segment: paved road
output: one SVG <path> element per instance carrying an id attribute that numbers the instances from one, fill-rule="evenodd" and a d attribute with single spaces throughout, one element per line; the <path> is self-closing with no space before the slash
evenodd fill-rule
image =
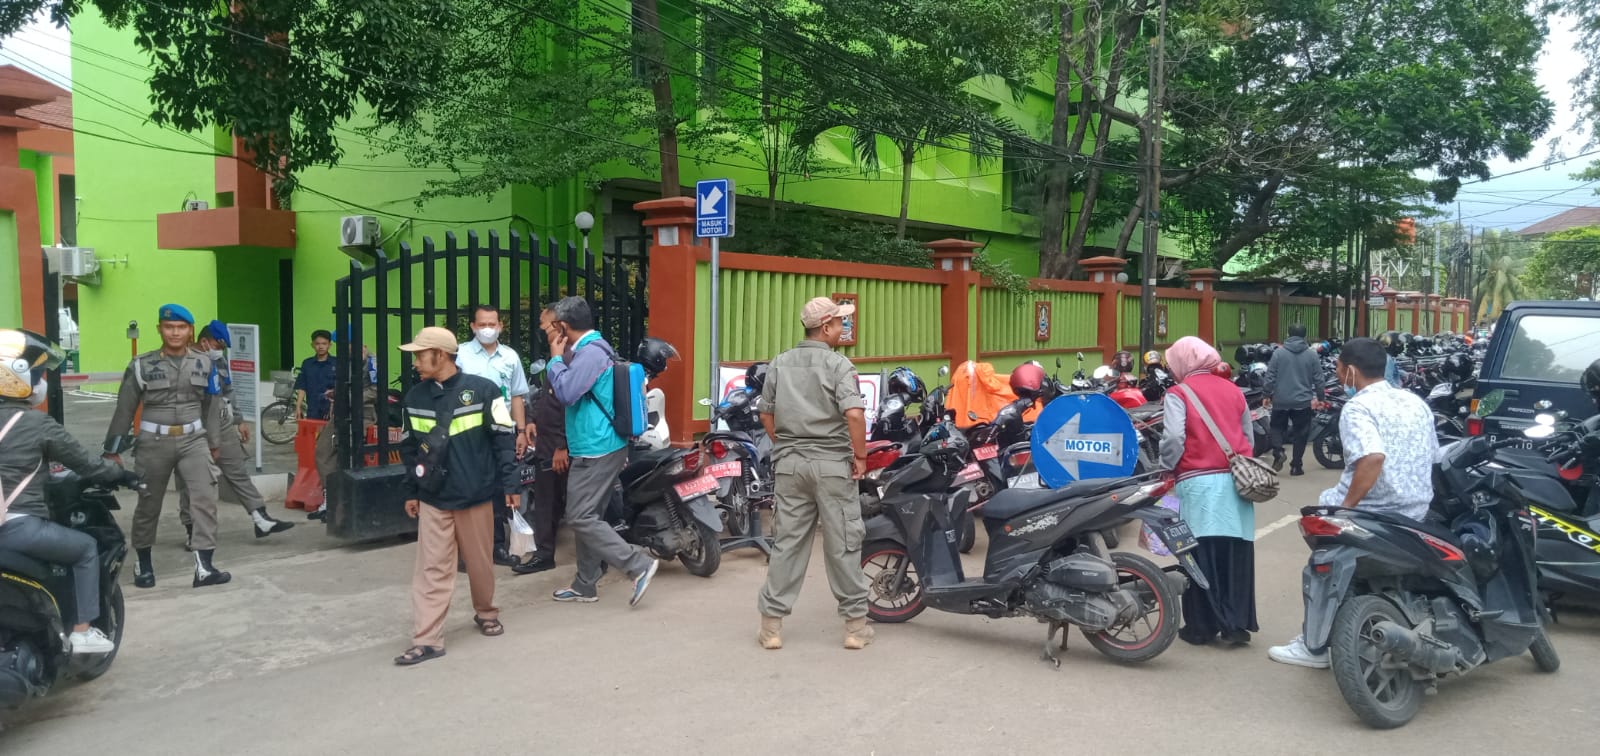
<path id="1" fill-rule="evenodd" d="M 130 592 L 128 638 L 114 669 L 99 681 L 62 692 L 8 717 L 0 748 L 6 755 L 84 753 L 91 747 L 131 754 L 581 753 L 1113 753 L 1340 754 L 1377 752 L 1594 754 L 1591 727 L 1600 717 L 1593 680 L 1600 666 L 1600 616 L 1567 614 L 1551 635 L 1565 662 L 1559 675 L 1539 675 L 1527 657 L 1505 661 L 1443 686 L 1412 725 L 1395 732 L 1367 731 L 1344 705 L 1329 674 L 1272 664 L 1264 649 L 1296 633 L 1300 617 L 1298 573 L 1307 552 L 1287 514 L 1333 480 L 1328 471 L 1286 481 L 1284 501 L 1258 506 L 1259 539 L 1257 556 L 1260 634 L 1246 649 L 1194 648 L 1180 642 L 1155 661 L 1133 668 L 1111 663 L 1076 636 L 1059 672 L 1038 660 L 1043 631 L 1037 623 L 925 613 L 906 625 L 879 627 L 878 642 L 863 652 L 844 651 L 821 564 L 815 564 L 781 652 L 759 650 L 754 602 L 765 568 L 752 551 L 728 555 L 715 577 L 701 580 L 668 565 L 639 609 L 628 609 L 623 585 L 603 584 L 601 603 L 554 605 L 547 595 L 570 575 L 569 544 L 559 552 L 567 564 L 552 573 L 499 579 L 507 635 L 486 639 L 473 633 L 463 577 L 448 627 L 449 656 L 409 670 L 390 665 L 409 637 L 408 583 L 414 548 L 411 544 L 341 545 L 305 525 L 273 539 L 253 540 L 242 512 L 225 513 L 220 561 L 236 574 L 232 585 L 198 591 L 189 588 L 174 515 L 163 526 L 157 589 Z"/>

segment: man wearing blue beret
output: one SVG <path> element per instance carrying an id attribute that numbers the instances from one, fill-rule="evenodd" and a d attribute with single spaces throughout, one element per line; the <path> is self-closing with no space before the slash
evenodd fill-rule
<path id="1" fill-rule="evenodd" d="M 217 518 L 216 481 L 212 466 L 221 446 L 221 402 L 211 394 L 212 360 L 193 348 L 194 318 L 182 305 L 169 304 L 159 307 L 158 317 L 162 348 L 135 357 L 124 373 L 104 449 L 105 455 L 121 465 L 120 453 L 128 448 L 136 412 L 140 410 L 135 468 L 148 485 L 139 494 L 133 519 L 132 540 L 137 556 L 134 586 L 148 589 L 156 584 L 151 554 L 166 490 L 174 472 L 188 485 L 194 531 L 190 540 L 195 557 L 194 588 L 227 583 L 231 576 L 213 566 Z"/>

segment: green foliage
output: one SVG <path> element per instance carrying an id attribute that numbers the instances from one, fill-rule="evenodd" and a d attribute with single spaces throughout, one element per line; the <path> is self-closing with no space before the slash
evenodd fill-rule
<path id="1" fill-rule="evenodd" d="M 788 206 L 780 208 L 775 216 L 756 213 L 741 213 L 737 238 L 728 245 L 732 248 L 753 253 L 824 260 L 894 265 L 928 269 L 932 264 L 930 252 L 916 240 L 895 238 L 893 229 L 883 225 L 852 219 L 810 208 Z"/>
<path id="2" fill-rule="evenodd" d="M 1504 231 L 1486 234 L 1474 248 L 1474 272 L 1473 301 L 1477 303 L 1476 321 L 1492 320 L 1509 302 L 1529 298 L 1520 279 L 1532 250 L 1516 236 Z"/>
<path id="3" fill-rule="evenodd" d="M 1012 298 L 1019 301 L 1025 299 L 1031 288 L 1029 279 L 1015 272 L 1008 261 L 993 259 L 986 248 L 979 251 L 973 261 L 974 269 L 1008 292 Z"/>
<path id="4" fill-rule="evenodd" d="M 0 39 L 12 35 L 43 10 L 59 26 L 93 6 L 114 29 L 128 30 L 151 63 L 151 121 L 191 132 L 221 125 L 242 137 L 261 168 L 286 178 L 309 165 L 334 165 L 343 154 L 333 130 L 366 108 L 378 124 L 408 124 L 423 103 L 434 96 L 444 78 L 454 30 L 464 21 L 453 0 L 342 0 L 336 3 L 307 0 L 255 0 L 231 4 L 207 0 L 12 0 L 0 4 Z"/>
<path id="5" fill-rule="evenodd" d="M 1592 285 L 1587 291 L 1577 283 L 1577 276 L 1587 276 L 1591 281 L 1600 271 L 1600 227 L 1583 227 L 1557 232 L 1543 239 L 1523 269 L 1520 282 L 1530 293 L 1544 298 L 1565 299 L 1576 296 L 1593 297 Z"/>

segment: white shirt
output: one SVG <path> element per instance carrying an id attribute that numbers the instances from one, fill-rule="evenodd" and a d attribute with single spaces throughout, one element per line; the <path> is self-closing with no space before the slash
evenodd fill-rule
<path id="1" fill-rule="evenodd" d="M 530 392 L 526 373 L 516 352 L 505 344 L 499 344 L 491 355 L 476 339 L 460 345 L 456 358 L 458 368 L 468 374 L 488 379 L 500 387 L 505 398 L 527 396 Z"/>
<path id="2" fill-rule="evenodd" d="M 1385 455 L 1379 478 L 1359 504 L 1360 508 L 1399 514 L 1420 521 L 1426 516 L 1432 497 L 1432 468 L 1438 448 L 1432 412 L 1427 403 L 1409 391 L 1395 388 L 1380 380 L 1361 390 L 1343 408 L 1340 419 L 1340 429 L 1345 465 L 1338 486 L 1323 492 L 1319 500 L 1321 506 L 1342 506 L 1352 480 L 1355 463 L 1363 457 L 1373 454 Z"/>

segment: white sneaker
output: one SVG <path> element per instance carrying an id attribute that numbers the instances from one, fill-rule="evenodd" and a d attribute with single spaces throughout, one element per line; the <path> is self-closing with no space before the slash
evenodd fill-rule
<path id="1" fill-rule="evenodd" d="M 68 640 L 72 654 L 105 654 L 114 651 L 117 646 L 99 628 L 91 627 L 85 631 L 71 633 Z"/>
<path id="2" fill-rule="evenodd" d="M 1269 658 L 1274 661 L 1286 664 L 1318 669 L 1325 669 L 1329 667 L 1328 655 L 1326 651 L 1319 654 L 1312 653 L 1306 646 L 1303 635 L 1298 635 L 1286 645 L 1271 647 L 1268 652 Z"/>

